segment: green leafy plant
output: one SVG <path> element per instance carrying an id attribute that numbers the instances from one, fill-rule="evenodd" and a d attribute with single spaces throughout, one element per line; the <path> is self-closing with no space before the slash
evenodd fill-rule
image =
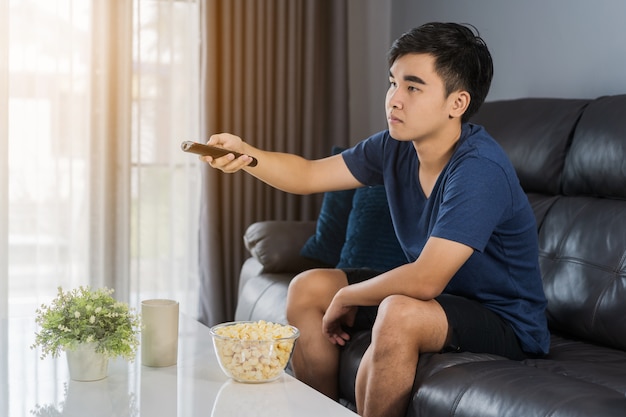
<path id="1" fill-rule="evenodd" d="M 42 305 L 36 312 L 36 322 L 39 326 L 39 331 L 35 333 L 35 342 L 30 349 L 41 347 L 41 359 L 49 355 L 56 358 L 62 350 L 73 350 L 81 343 L 96 343 L 96 351 L 110 358 L 120 356 L 129 361 L 134 360 L 139 343 L 138 335 L 141 327 L 140 316 L 125 303 L 115 300 L 111 295 L 114 290 L 106 288 L 92 290 L 88 287 L 81 287 L 65 292 L 60 286 L 56 298 L 48 305 Z"/>

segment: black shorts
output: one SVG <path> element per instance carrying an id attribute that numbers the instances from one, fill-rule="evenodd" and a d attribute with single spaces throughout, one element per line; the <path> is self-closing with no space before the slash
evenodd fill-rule
<path id="1" fill-rule="evenodd" d="M 449 329 L 448 339 L 442 352 L 467 352 L 495 354 L 516 360 L 522 360 L 530 356 L 523 352 L 518 339 L 510 325 L 498 315 L 485 307 L 479 302 L 455 295 L 443 294 L 434 299 L 441 305 L 448 319 Z M 377 307 L 359 307 L 352 331 L 371 330 L 377 315 Z M 350 284 L 361 282 L 380 274 L 380 272 L 366 269 L 344 269 Z"/>

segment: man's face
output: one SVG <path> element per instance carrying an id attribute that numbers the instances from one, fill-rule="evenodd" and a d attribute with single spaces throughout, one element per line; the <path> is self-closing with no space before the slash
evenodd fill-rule
<path id="1" fill-rule="evenodd" d="M 393 138 L 404 141 L 411 140 L 419 141 L 431 137 L 436 137 L 450 122 L 450 107 L 453 94 L 446 98 L 445 87 L 443 81 L 435 71 L 435 58 L 429 54 L 407 54 L 398 58 L 390 68 L 390 84 L 385 101 L 387 120 L 390 133 Z"/>

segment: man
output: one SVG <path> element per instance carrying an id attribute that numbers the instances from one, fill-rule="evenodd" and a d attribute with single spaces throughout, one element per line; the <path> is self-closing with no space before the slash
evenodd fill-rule
<path id="1" fill-rule="evenodd" d="M 383 274 L 366 270 L 311 270 L 298 275 L 290 285 L 287 303 L 287 319 L 302 332 L 292 359 L 296 377 L 336 400 L 339 350 L 350 338 L 350 330 L 364 327 L 372 329 L 372 341 L 359 367 L 355 387 L 358 412 L 365 416 L 402 416 L 406 411 L 420 353 L 426 352 L 465 351 L 492 353 L 515 359 L 546 354 L 550 341 L 544 312 L 546 304 L 539 271 L 536 226 L 534 216 L 514 170 L 503 151 L 482 127 L 466 123 L 486 98 L 494 71 L 490 54 L 482 39 L 466 26 L 447 23 L 429 23 L 406 33 L 394 42 L 389 54 L 389 87 L 385 104 L 388 128 L 340 154 L 312 162 L 291 154 L 262 151 L 229 134 L 212 135 L 208 143 L 245 154 L 237 159 L 232 154 L 219 158 L 204 157 L 212 166 L 229 173 L 242 169 L 280 190 L 303 194 L 384 184 L 396 233 L 409 262 Z M 259 166 L 248 168 L 252 155 L 259 160 Z"/>

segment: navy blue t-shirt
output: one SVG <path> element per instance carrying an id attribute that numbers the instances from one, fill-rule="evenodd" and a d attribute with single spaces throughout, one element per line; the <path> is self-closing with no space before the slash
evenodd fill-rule
<path id="1" fill-rule="evenodd" d="M 412 142 L 396 141 L 385 131 L 378 133 L 342 153 L 348 167 L 357 180 L 366 185 L 385 185 L 391 216 L 398 239 L 408 259 L 413 262 L 420 254 L 428 238 L 433 236 L 462 243 L 473 248 L 474 252 L 446 286 L 444 292 L 476 300 L 502 317 L 511 324 L 521 342 L 524 351 L 535 354 L 546 354 L 549 348 L 549 335 L 545 313 L 546 303 L 539 269 L 536 219 L 514 169 L 505 153 L 497 143 L 480 125 L 464 124 L 456 149 L 437 180 L 430 196 L 426 198 L 418 178 L 419 161 Z"/>

